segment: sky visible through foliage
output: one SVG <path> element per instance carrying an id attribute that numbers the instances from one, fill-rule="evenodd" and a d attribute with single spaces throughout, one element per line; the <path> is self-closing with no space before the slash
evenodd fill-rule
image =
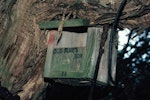
<path id="1" fill-rule="evenodd" d="M 148 84 L 150 84 L 150 78 L 149 80 L 150 74 L 150 28 L 147 29 L 139 35 L 136 35 L 136 32 L 133 30 L 131 31 L 127 29 L 123 29 L 125 30 L 119 32 L 119 38 L 118 55 L 117 74 L 117 80 L 118 86 L 119 84 L 122 89 L 122 92 L 118 94 L 118 99 L 120 99 L 127 98 L 124 100 L 150 100 L 150 97 L 148 93 L 149 93 L 150 87 Z"/>
<path id="2" fill-rule="evenodd" d="M 118 32 L 119 38 L 118 49 L 119 51 L 123 49 L 124 45 L 127 43 L 128 37 L 127 36 L 130 32 L 130 30 L 126 28 L 123 30 Z"/>

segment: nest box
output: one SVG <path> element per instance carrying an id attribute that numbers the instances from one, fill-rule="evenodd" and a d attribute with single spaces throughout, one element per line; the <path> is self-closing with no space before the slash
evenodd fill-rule
<path id="1" fill-rule="evenodd" d="M 46 58 L 44 70 L 44 78 L 61 82 L 68 84 L 74 85 L 89 84 L 93 77 L 96 63 L 99 51 L 99 45 L 101 41 L 101 35 L 103 31 L 102 27 L 89 27 L 89 21 L 84 19 L 69 19 L 71 20 L 66 20 L 63 27 L 63 31 L 62 36 L 58 44 L 55 41 L 55 34 L 51 34 L 50 37 L 48 45 L 47 53 Z M 102 84 L 107 84 L 109 80 L 108 79 L 108 69 L 107 65 L 108 61 L 108 44 L 109 36 L 108 34 L 108 38 L 105 44 L 105 48 L 104 53 L 102 56 L 97 81 L 97 83 Z M 41 22 L 38 26 L 42 29 L 57 30 L 58 27 L 60 22 L 59 20 L 55 21 L 51 21 Z M 116 63 L 116 60 L 117 50 L 115 49 L 113 53 L 113 57 L 111 74 L 114 79 L 115 74 Z"/>

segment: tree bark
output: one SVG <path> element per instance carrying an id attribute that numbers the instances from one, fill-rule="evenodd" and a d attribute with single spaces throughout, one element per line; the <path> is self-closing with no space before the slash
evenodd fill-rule
<path id="1" fill-rule="evenodd" d="M 47 42 L 49 31 L 41 30 L 38 25 L 39 21 L 48 20 L 61 19 L 61 16 L 66 8 L 66 5 L 71 5 L 67 13 L 71 12 L 76 18 L 80 18 L 89 19 L 91 25 L 102 24 L 110 24 L 112 23 L 116 13 L 116 10 L 119 6 L 120 2 L 110 2 L 111 6 L 105 6 L 105 1 L 102 5 L 98 5 L 87 3 L 82 3 L 78 5 L 74 5 L 76 0 L 69 0 L 65 1 L 61 0 L 48 0 L 44 1 L 36 0 L 1 0 L 0 3 L 0 47 L 0 79 L 2 86 L 6 87 L 14 94 L 18 93 L 22 100 L 30 100 L 28 99 L 36 100 L 38 99 L 43 90 L 46 86 L 43 79 L 43 68 L 45 61 L 45 57 L 47 45 Z M 124 26 L 120 22 L 120 27 L 127 27 L 132 28 L 144 22 L 142 27 L 147 27 L 146 23 L 150 23 L 150 16 L 149 12 L 150 10 L 149 6 L 150 2 L 145 0 L 141 3 L 146 5 L 143 6 L 144 13 L 140 8 L 139 16 L 142 20 L 139 23 L 138 17 L 134 19 L 135 16 L 137 16 L 135 12 L 139 10 L 140 3 L 137 8 L 131 4 L 136 2 L 130 2 L 124 11 L 125 14 L 121 15 L 122 22 L 126 21 Z M 147 19 L 142 19 L 142 18 L 146 16 Z M 19 94 L 18 91 L 22 91 Z M 108 0 L 111 1 L 113 0 Z"/>
<path id="2" fill-rule="evenodd" d="M 2 11 L 1 16 L 5 16 L 4 23 L 2 19 L 1 23 L 7 24 L 5 25 L 7 26 L 3 26 L 3 32 L 1 32 L 1 36 L 0 40 L 1 40 L 0 50 L 1 50 L 0 60 L 1 73 L 0 71 L 1 76 L 1 80 L 0 80 L 3 86 L 8 88 L 13 94 L 17 93 L 17 92 L 22 90 L 24 91 L 19 93 L 19 94 L 23 100 L 37 98 L 35 94 L 38 94 L 39 90 L 42 90 L 42 87 L 44 87 L 44 83 L 42 75 L 43 73 L 43 68 L 45 51 L 45 47 L 39 50 L 39 46 L 41 43 L 43 47 L 45 45 L 44 41 L 44 37 L 40 43 L 39 39 L 40 40 L 39 38 L 41 34 L 39 29 L 35 21 L 36 21 L 33 15 L 31 19 L 29 13 L 32 6 L 32 3 L 36 1 L 27 0 L 11 1 L 7 0 L 3 3 L 6 4 L 10 1 L 9 7 L 4 8 L 5 12 L 3 13 Z M 9 8 L 12 3 L 14 4 L 11 8 Z M 6 7 L 4 6 L 3 6 L 1 7 Z M 34 92 L 37 91 L 37 93 Z"/>

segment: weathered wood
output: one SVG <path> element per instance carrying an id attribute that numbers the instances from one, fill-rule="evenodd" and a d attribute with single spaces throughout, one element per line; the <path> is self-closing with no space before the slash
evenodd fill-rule
<path id="1" fill-rule="evenodd" d="M 81 82 L 83 86 L 83 81 L 86 81 L 85 85 L 89 84 L 93 77 L 97 59 L 99 51 L 100 45 L 99 45 L 101 41 L 102 41 L 101 36 L 103 32 L 103 28 L 101 27 L 89 27 L 88 30 L 88 32 L 82 33 L 68 32 L 64 31 L 63 34 L 63 35 L 59 43 L 60 44 L 56 44 L 55 37 L 57 35 L 57 31 L 52 31 L 52 33 L 54 36 L 51 35 L 49 41 L 50 41 L 48 47 L 44 72 L 44 77 L 46 78 L 55 79 L 57 82 L 57 78 L 61 83 L 60 79 L 62 82 L 67 81 L 64 79 L 67 79 L 68 81 L 64 83 L 68 84 L 77 85 L 82 85 L 80 84 Z M 108 58 L 108 54 L 109 46 L 108 48 L 109 38 L 105 37 L 107 38 L 106 44 L 105 42 L 104 46 L 105 45 L 103 48 L 104 50 L 104 54 L 102 54 L 102 58 L 100 63 L 100 67 L 97 82 L 98 80 L 98 83 L 108 84 Z M 117 50 L 114 44 L 113 55 L 113 61 L 111 73 L 113 73 L 112 77 L 115 79 L 116 60 Z M 80 80 L 77 82 L 76 80 L 76 83 L 71 80 L 69 83 L 69 78 L 70 79 Z M 110 30 L 109 33 L 108 37 L 110 36 Z M 51 41 L 53 38 L 53 44 L 52 41 Z M 55 32 L 55 36 L 54 34 Z"/>

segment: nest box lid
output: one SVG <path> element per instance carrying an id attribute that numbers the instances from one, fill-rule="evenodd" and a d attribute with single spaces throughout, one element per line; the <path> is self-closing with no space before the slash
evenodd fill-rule
<path id="1" fill-rule="evenodd" d="M 65 21 L 63 27 L 75 27 L 84 26 L 88 26 L 89 24 L 89 20 L 85 19 L 69 19 Z M 61 23 L 61 20 L 47 20 L 49 21 L 44 21 L 39 23 L 39 25 L 40 29 L 47 29 L 58 28 L 60 23 Z"/>

